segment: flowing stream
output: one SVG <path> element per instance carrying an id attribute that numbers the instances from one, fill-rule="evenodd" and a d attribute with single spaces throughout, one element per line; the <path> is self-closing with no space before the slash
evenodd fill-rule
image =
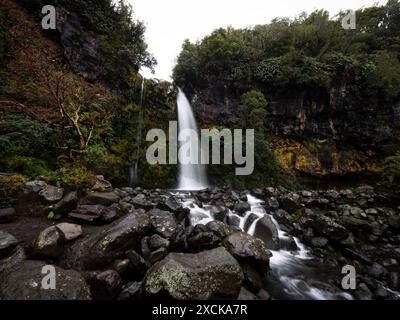
<path id="1" fill-rule="evenodd" d="M 304 245 L 296 238 L 290 236 L 282 230 L 273 216 L 267 213 L 262 204 L 264 202 L 248 194 L 247 199 L 251 209 L 242 216 L 230 210 L 227 215 L 239 220 L 239 227 L 245 232 L 254 235 L 258 222 L 268 215 L 278 231 L 279 241 L 279 249 L 272 251 L 273 256 L 270 260 L 271 274 L 265 288 L 277 299 L 319 300 L 352 299 L 352 296 L 344 292 L 331 292 L 324 284 L 329 272 L 325 266 L 319 265 Z M 214 219 L 211 213 L 211 206 L 204 205 L 198 206 L 190 191 L 205 189 L 207 185 L 206 173 L 204 165 L 198 164 L 180 164 L 179 171 L 179 192 L 174 195 L 180 198 L 184 207 L 189 208 L 191 225 L 206 224 Z M 182 143 L 190 143 L 191 150 L 197 150 L 197 154 L 184 155 L 192 159 L 200 159 L 199 136 L 199 132 L 191 106 L 183 91 L 179 89 L 177 104 L 178 108 L 179 134 L 186 129 L 191 129 L 196 135 L 191 137 L 190 142 L 179 142 Z M 335 275 L 337 276 L 337 269 Z"/>

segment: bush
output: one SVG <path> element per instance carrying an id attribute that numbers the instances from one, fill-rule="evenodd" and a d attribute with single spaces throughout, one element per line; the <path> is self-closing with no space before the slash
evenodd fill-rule
<path id="1" fill-rule="evenodd" d="M 388 186 L 397 186 L 400 182 L 400 152 L 398 152 L 393 156 L 389 157 L 385 159 L 385 164 L 381 172 L 381 174 L 385 182 Z"/>

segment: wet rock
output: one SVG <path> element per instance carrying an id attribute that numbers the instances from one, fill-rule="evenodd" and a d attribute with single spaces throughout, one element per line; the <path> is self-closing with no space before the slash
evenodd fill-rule
<path id="1" fill-rule="evenodd" d="M 327 239 L 323 237 L 316 237 L 311 240 L 311 244 L 313 247 L 322 248 L 326 247 L 328 243 L 328 239 Z"/>
<path id="2" fill-rule="evenodd" d="M 249 203 L 248 202 L 240 201 L 235 206 L 234 211 L 238 213 L 238 214 L 242 216 L 248 211 L 250 211 L 251 208 Z"/>
<path id="3" fill-rule="evenodd" d="M 218 299 L 229 298 L 234 299 L 238 296 L 243 279 L 243 274 L 238 263 L 223 247 L 195 254 L 171 253 L 163 260 L 151 267 L 147 273 L 144 282 L 144 289 L 147 295 L 151 296 L 167 292 L 171 297 L 181 300 L 195 300 Z"/>
<path id="4" fill-rule="evenodd" d="M 83 233 L 82 228 L 80 225 L 68 223 L 61 223 L 56 225 L 57 229 L 58 229 L 62 232 L 64 236 L 66 241 L 71 241 L 76 239 L 82 236 Z"/>
<path id="5" fill-rule="evenodd" d="M 86 198 L 84 200 L 84 204 L 90 204 L 97 205 L 109 206 L 115 203 L 118 203 L 120 199 L 118 195 L 116 193 L 112 192 L 93 192 L 88 194 Z"/>
<path id="6" fill-rule="evenodd" d="M 167 256 L 168 252 L 169 251 L 165 248 L 160 248 L 156 250 L 151 252 L 148 258 L 148 259 L 151 265 L 163 259 Z"/>
<path id="7" fill-rule="evenodd" d="M 176 212 L 182 209 L 182 207 L 175 197 L 171 196 L 167 197 L 164 201 L 158 203 L 157 208 L 167 211 Z"/>
<path id="8" fill-rule="evenodd" d="M 241 265 L 244 276 L 245 277 L 244 284 L 253 291 L 256 292 L 261 289 L 263 282 L 263 280 L 259 272 L 251 266 L 245 263 L 241 264 Z"/>
<path id="9" fill-rule="evenodd" d="M 389 226 L 395 230 L 400 230 L 400 216 L 391 216 L 390 218 L 389 216 L 388 222 Z"/>
<path id="10" fill-rule="evenodd" d="M 373 231 L 374 227 L 371 223 L 365 220 L 352 217 L 344 217 L 341 219 L 341 223 L 347 228 L 356 234 L 360 236 L 364 236 L 366 234 L 364 233 L 369 233 Z"/>
<path id="11" fill-rule="evenodd" d="M 55 203 L 61 200 L 63 196 L 64 192 L 64 189 L 55 187 L 50 185 L 48 185 L 46 184 L 39 193 L 39 194 L 43 199 L 46 203 Z"/>
<path id="12" fill-rule="evenodd" d="M 112 270 L 107 270 L 97 275 L 89 281 L 91 292 L 92 298 L 95 300 L 110 300 L 115 298 L 119 294 L 122 289 L 122 281 L 119 275 L 116 271 Z"/>
<path id="13" fill-rule="evenodd" d="M 142 277 L 146 272 L 150 266 L 150 264 L 142 257 L 135 251 L 132 250 L 127 252 L 127 256 L 130 262 L 130 267 L 135 273 L 138 277 Z"/>
<path id="14" fill-rule="evenodd" d="M 56 282 L 56 290 L 42 290 L 42 282 L 44 275 L 42 271 L 47 264 L 43 262 L 24 260 L 20 260 L 13 264 L 12 269 L 2 269 L 0 265 L 0 297 L 5 300 L 90 300 L 91 297 L 89 288 L 84 279 L 79 272 L 72 270 L 65 270 L 55 266 Z M 1 260 L 0 264 L 4 263 Z"/>
<path id="15" fill-rule="evenodd" d="M 39 216 L 44 215 L 46 211 L 43 206 L 43 197 L 39 196 L 39 192 L 43 190 L 47 185 L 45 182 L 37 180 L 33 181 L 28 181 L 20 190 L 18 194 L 18 198 L 15 209 L 18 215 L 25 216 Z"/>
<path id="16" fill-rule="evenodd" d="M 16 210 L 13 208 L 7 208 L 3 209 L 0 209 L 0 224 L 7 223 L 14 221 L 16 218 Z"/>
<path id="17" fill-rule="evenodd" d="M 75 221 L 82 223 L 86 223 L 91 224 L 99 222 L 102 216 L 103 212 L 103 210 L 106 208 L 102 205 L 82 205 L 68 214 L 68 218 Z"/>
<path id="18" fill-rule="evenodd" d="M 265 270 L 269 265 L 269 260 L 272 255 L 262 240 L 254 237 L 242 232 L 237 232 L 230 235 L 224 239 L 222 243 L 225 248 L 236 258 L 253 266 L 261 270 Z"/>
<path id="19" fill-rule="evenodd" d="M 52 227 L 47 228 L 41 232 L 35 240 L 33 245 L 32 252 L 32 256 L 40 258 L 55 258 L 59 256 L 63 252 L 65 240 L 64 234 L 55 226 L 50 226 Z"/>
<path id="20" fill-rule="evenodd" d="M 266 215 L 264 217 L 257 222 L 254 233 L 254 236 L 262 240 L 265 244 L 267 248 L 267 249 L 274 250 L 279 250 L 280 247 L 279 236 L 278 230 L 276 226 L 273 222 L 270 216 Z"/>
<path id="21" fill-rule="evenodd" d="M 220 221 L 224 221 L 228 212 L 228 210 L 226 207 L 222 206 L 213 206 L 210 208 L 210 212 L 213 218 L 216 220 Z"/>
<path id="22" fill-rule="evenodd" d="M 174 214 L 170 212 L 157 209 L 153 209 L 149 211 L 149 213 L 151 220 L 152 226 L 156 233 L 168 239 L 174 236 L 175 231 L 177 227 L 177 222 Z"/>
<path id="23" fill-rule="evenodd" d="M 221 239 L 225 238 L 225 237 L 234 232 L 235 232 L 235 229 L 228 225 L 222 222 L 218 221 L 210 221 L 206 226 L 206 228 L 212 232 L 218 237 Z"/>
<path id="24" fill-rule="evenodd" d="M 170 241 L 156 234 L 149 237 L 148 242 L 148 244 L 151 250 L 156 250 L 160 248 L 168 248 L 170 245 Z"/>
<path id="25" fill-rule="evenodd" d="M 129 214 L 113 223 L 100 232 L 89 236 L 75 242 L 71 247 L 67 249 L 61 260 L 61 264 L 69 268 L 92 270 L 106 265 L 110 263 L 114 260 L 124 255 L 125 251 L 138 245 L 143 237 L 150 228 L 151 224 L 150 220 L 147 214 L 137 212 Z"/>
<path id="26" fill-rule="evenodd" d="M 240 218 L 237 216 L 232 214 L 227 216 L 227 224 L 230 226 L 239 227 L 240 223 Z"/>
<path id="27" fill-rule="evenodd" d="M 17 246 L 18 242 L 16 238 L 10 234 L 4 231 L 0 230 L 0 259 L 2 259 L 9 255 L 14 249 Z"/>
<path id="28" fill-rule="evenodd" d="M 260 301 L 261 300 L 271 300 L 271 296 L 270 295 L 266 290 L 262 289 L 257 293 L 257 296 Z"/>
<path id="29" fill-rule="evenodd" d="M 62 217 L 66 215 L 75 209 L 76 209 L 79 200 L 76 191 L 74 191 L 66 194 L 59 202 L 54 205 L 50 207 L 50 210 L 54 212 L 56 216 Z"/>
<path id="30" fill-rule="evenodd" d="M 219 237 L 213 232 L 203 225 L 196 225 L 189 235 L 187 237 L 187 241 L 191 249 L 199 250 L 203 249 L 207 249 L 214 248 L 221 240 L 221 238 Z"/>
<path id="31" fill-rule="evenodd" d="M 143 282 L 132 282 L 127 284 L 119 295 L 117 299 L 126 301 L 135 300 L 139 299 L 141 295 L 142 283 Z"/>
<path id="32" fill-rule="evenodd" d="M 381 265 L 377 263 L 373 263 L 373 264 L 368 270 L 368 274 L 373 277 L 376 278 L 381 278 L 387 274 L 388 273 L 386 269 Z"/>
<path id="33" fill-rule="evenodd" d="M 360 283 L 357 289 L 353 294 L 356 300 L 373 300 L 374 297 L 372 292 L 369 289 L 365 283 Z"/>
<path id="34" fill-rule="evenodd" d="M 274 212 L 274 217 L 278 222 L 278 223 L 286 225 L 290 224 L 293 222 L 293 218 L 289 213 L 284 210 L 280 209 L 279 209 Z"/>
<path id="35" fill-rule="evenodd" d="M 139 194 L 131 200 L 131 202 L 136 208 L 140 208 L 145 210 L 149 210 L 153 208 L 154 208 L 155 204 L 150 201 L 146 200 L 146 196 L 143 194 Z"/>
<path id="36" fill-rule="evenodd" d="M 239 293 L 237 300 L 245 301 L 258 300 L 257 296 L 252 293 L 244 287 L 242 287 Z"/>
<path id="37" fill-rule="evenodd" d="M 260 217 L 253 213 L 250 213 L 247 217 L 245 221 L 244 228 L 244 229 L 247 233 L 251 227 L 259 218 Z"/>
<path id="38" fill-rule="evenodd" d="M 103 209 L 101 213 L 101 216 L 100 221 L 103 223 L 107 224 L 111 223 L 124 215 L 124 211 L 121 209 L 120 205 L 115 203 L 110 206 Z"/>
<path id="39" fill-rule="evenodd" d="M 349 233 L 345 228 L 337 223 L 332 219 L 328 217 L 320 215 L 318 215 L 315 219 L 313 223 L 314 230 L 318 230 L 318 232 L 324 235 L 330 239 L 336 241 L 340 241 L 348 237 Z"/>
<path id="40" fill-rule="evenodd" d="M 290 214 L 292 214 L 302 208 L 302 207 L 299 202 L 299 196 L 295 194 L 290 195 L 284 196 L 278 198 L 278 203 L 279 201 L 280 208 L 286 211 Z"/>

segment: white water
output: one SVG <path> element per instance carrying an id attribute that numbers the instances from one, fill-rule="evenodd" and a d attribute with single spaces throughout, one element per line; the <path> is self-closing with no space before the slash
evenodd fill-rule
<path id="1" fill-rule="evenodd" d="M 352 299 L 351 295 L 345 292 L 333 293 L 316 287 L 308 283 L 314 276 L 318 276 L 318 270 L 310 268 L 306 263 L 313 259 L 309 250 L 295 237 L 291 238 L 286 232 L 282 231 L 278 223 L 273 216 L 268 214 L 262 205 L 262 201 L 250 195 L 246 195 L 251 208 L 243 217 L 231 211 L 228 212 L 228 216 L 235 216 L 240 220 L 239 227 L 246 232 L 253 235 L 258 221 L 266 215 L 270 216 L 278 231 L 280 242 L 283 243 L 293 240 L 297 246 L 297 250 L 291 251 L 282 248 L 279 250 L 271 251 L 273 256 L 270 260 L 270 264 L 272 271 L 273 285 L 278 292 L 277 295 L 283 299 L 321 300 Z M 184 207 L 190 209 L 190 220 L 192 225 L 205 224 L 214 220 L 210 210 L 210 206 L 204 205 L 202 209 L 197 205 L 189 193 L 177 193 L 176 196 L 182 198 Z M 254 213 L 257 217 L 245 231 L 246 220 Z"/>
<path id="2" fill-rule="evenodd" d="M 137 146 L 135 155 L 134 162 L 130 168 L 129 171 L 129 186 L 133 186 L 138 184 L 139 177 L 138 176 L 138 166 L 139 162 L 140 152 L 142 138 L 142 134 L 143 112 L 143 105 L 144 91 L 145 79 L 146 78 L 142 77 L 141 87 L 140 100 L 140 107 L 137 132 L 136 137 L 136 146 Z"/>
<path id="3" fill-rule="evenodd" d="M 180 88 L 179 90 L 177 102 L 178 112 L 178 119 L 179 133 L 186 129 L 189 129 L 196 133 L 196 137 L 197 141 L 194 139 L 189 140 L 191 153 L 197 150 L 197 154 L 188 155 L 191 159 L 196 158 L 199 164 L 179 164 L 178 190 L 199 190 L 207 188 L 207 181 L 205 167 L 200 164 L 200 148 L 196 148 L 200 145 L 199 132 L 191 106 L 186 96 Z M 179 142 L 179 148 L 184 142 Z"/>

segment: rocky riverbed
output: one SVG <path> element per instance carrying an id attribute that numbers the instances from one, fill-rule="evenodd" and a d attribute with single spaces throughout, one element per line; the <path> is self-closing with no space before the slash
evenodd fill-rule
<path id="1" fill-rule="evenodd" d="M 161 298 L 172 299 L 244 299 L 248 300 L 293 299 L 398 299 L 400 288 L 400 206 L 389 197 L 368 186 L 345 190 L 307 191 L 291 191 L 281 188 L 270 188 L 240 191 L 223 188 L 213 188 L 196 192 L 181 192 L 165 190 L 144 190 L 140 188 L 113 188 L 105 181 L 101 181 L 89 192 L 66 191 L 39 181 L 29 181 L 20 189 L 15 207 L 0 209 L 0 299 L 113 299 L 128 300 Z M 342 268 L 346 265 L 353 266 L 356 272 L 356 289 L 345 291 L 342 286 Z M 49 265 L 56 266 L 56 290 L 42 289 L 43 267 Z"/>

